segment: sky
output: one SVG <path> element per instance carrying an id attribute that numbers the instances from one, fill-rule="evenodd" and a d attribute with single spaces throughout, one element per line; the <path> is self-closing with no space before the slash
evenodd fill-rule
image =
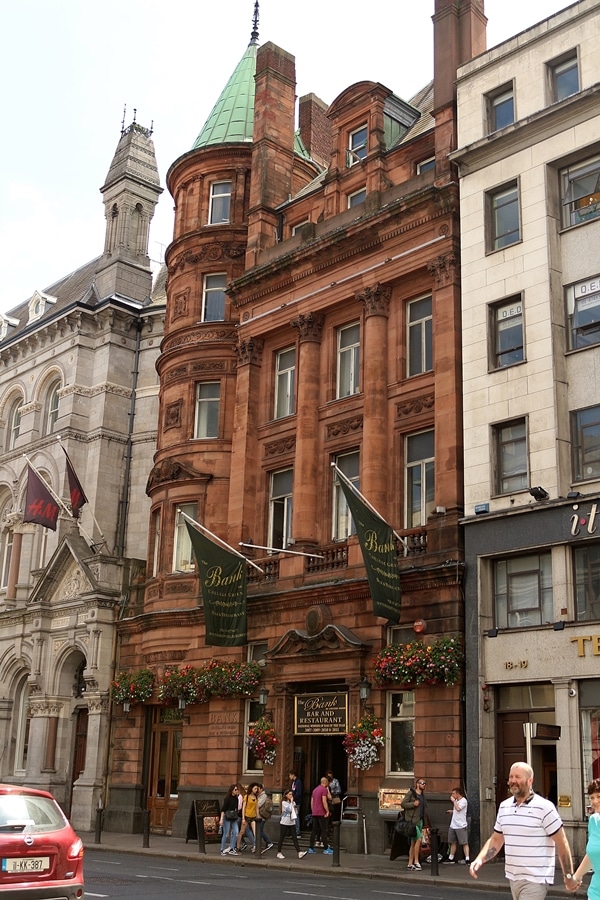
<path id="1" fill-rule="evenodd" d="M 0 312 L 4 313 L 103 252 L 105 225 L 101 188 L 119 140 L 124 110 L 126 127 L 136 117 L 138 124 L 152 128 L 163 191 L 151 226 L 150 257 L 160 262 L 172 235 L 172 202 L 165 185 L 169 166 L 191 147 L 226 82 L 245 51 L 251 36 L 254 0 L 103 0 L 97 4 L 78 0 L 5 0 L 0 77 L 4 123 L 0 145 Z M 312 92 L 330 104 L 343 89 L 360 80 L 378 81 L 407 100 L 432 78 L 434 0 L 304 0 L 260 0 L 259 43 L 273 42 L 296 57 L 297 97 Z M 568 6 L 568 0 L 485 0 L 488 48 Z"/>

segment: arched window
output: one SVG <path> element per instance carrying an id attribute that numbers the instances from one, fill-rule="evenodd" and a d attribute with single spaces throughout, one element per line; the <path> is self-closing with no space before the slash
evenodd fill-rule
<path id="1" fill-rule="evenodd" d="M 14 449 L 17 440 L 19 436 L 20 430 L 22 399 L 20 398 L 11 403 L 7 424 L 7 429 L 6 450 L 8 451 Z"/>
<path id="2" fill-rule="evenodd" d="M 3 501 L 0 506 L 0 588 L 5 589 L 8 584 L 8 578 L 13 542 L 13 530 L 3 523 L 7 516 L 12 510 L 12 499 L 5 494 Z"/>
<path id="3" fill-rule="evenodd" d="M 46 398 L 44 412 L 43 435 L 50 435 L 54 430 L 58 416 L 59 408 L 59 398 L 58 393 L 61 387 L 61 383 L 60 379 L 55 379 L 49 386 L 46 393 Z"/>
<path id="4" fill-rule="evenodd" d="M 14 774 L 25 772 L 27 765 L 30 723 L 29 710 L 29 695 L 30 691 L 27 683 L 23 682 L 20 690 L 17 694 L 14 707 L 16 718 L 14 723 L 16 731 L 14 767 Z"/>

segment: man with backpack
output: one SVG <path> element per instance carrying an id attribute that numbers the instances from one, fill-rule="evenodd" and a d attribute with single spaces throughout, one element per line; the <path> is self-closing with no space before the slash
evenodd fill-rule
<path id="1" fill-rule="evenodd" d="M 265 825 L 271 817 L 273 808 L 273 803 L 271 798 L 267 793 L 263 785 L 260 784 L 257 804 L 259 827 L 259 833 L 257 836 L 257 843 L 260 847 L 264 841 L 264 848 L 259 852 L 263 853 L 271 849 L 274 845 L 268 836 L 265 831 Z"/>

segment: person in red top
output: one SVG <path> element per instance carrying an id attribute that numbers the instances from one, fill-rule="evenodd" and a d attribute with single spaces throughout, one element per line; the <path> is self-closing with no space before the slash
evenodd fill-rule
<path id="1" fill-rule="evenodd" d="M 311 797 L 311 806 L 312 824 L 309 853 L 315 853 L 314 845 L 318 835 L 323 844 L 323 853 L 329 855 L 333 854 L 333 850 L 329 847 L 327 839 L 327 829 L 329 813 L 329 783 L 328 778 L 324 777 L 320 779 L 320 783 L 313 791 Z"/>

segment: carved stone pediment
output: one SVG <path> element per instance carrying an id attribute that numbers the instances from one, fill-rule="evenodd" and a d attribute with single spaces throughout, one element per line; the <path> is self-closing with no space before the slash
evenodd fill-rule
<path id="1" fill-rule="evenodd" d="M 28 600 L 29 604 L 41 602 L 57 605 L 67 601 L 71 601 L 86 594 L 99 590 L 99 585 L 92 566 L 88 564 L 92 551 L 81 536 L 73 534 L 65 537 L 35 586 Z"/>
<path id="2" fill-rule="evenodd" d="M 292 629 L 285 633 L 273 649 L 266 653 L 267 660 L 273 661 L 283 657 L 297 656 L 303 654 L 312 655 L 318 652 L 326 651 L 339 653 L 348 652 L 355 654 L 357 650 L 369 650 L 370 646 L 362 641 L 356 634 L 346 627 L 333 624 L 328 624 L 316 634 L 310 634 L 306 630 Z"/>
<path id="3" fill-rule="evenodd" d="M 198 479 L 209 481 L 212 476 L 198 471 L 188 464 L 182 461 L 169 460 L 165 460 L 154 466 L 150 474 L 146 487 L 146 493 L 149 493 L 156 486 L 165 482 L 194 479 Z"/>

